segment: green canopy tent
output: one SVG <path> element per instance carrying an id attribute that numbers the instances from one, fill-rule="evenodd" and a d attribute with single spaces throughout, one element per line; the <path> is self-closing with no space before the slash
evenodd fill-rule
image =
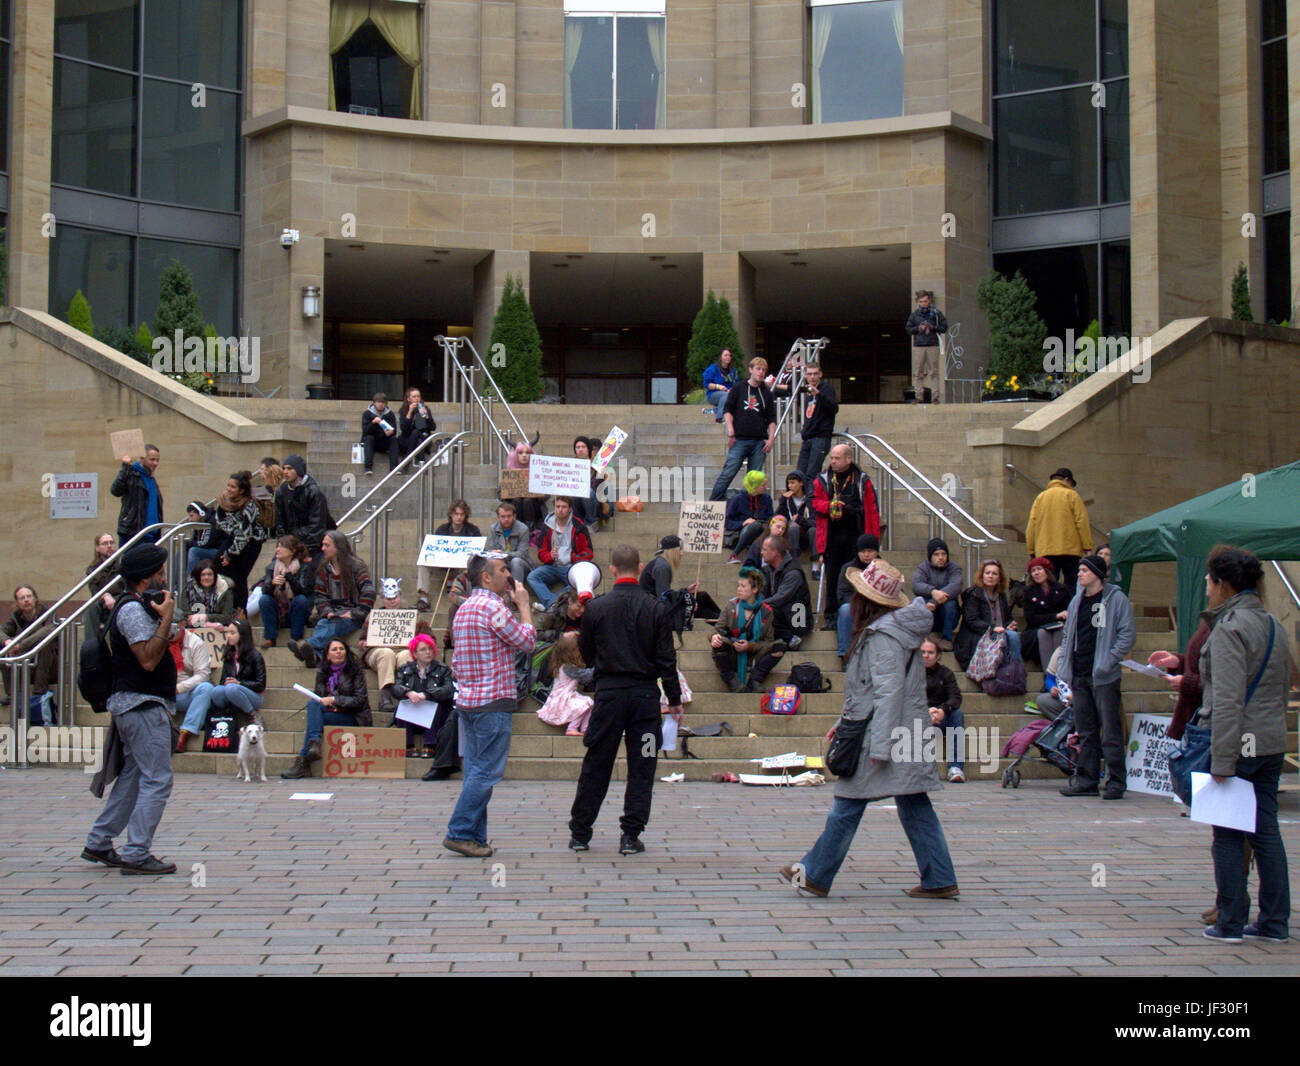
<path id="1" fill-rule="evenodd" d="M 1221 542 L 1253 551 L 1262 560 L 1300 560 L 1300 461 L 1257 475 L 1245 475 L 1242 479 L 1111 531 L 1112 565 L 1174 560 L 1177 564 L 1178 647 L 1184 648 L 1195 630 L 1205 605 L 1204 586 L 1205 563 L 1211 548 Z M 1126 592 L 1131 566 L 1124 565 L 1122 585 Z"/>

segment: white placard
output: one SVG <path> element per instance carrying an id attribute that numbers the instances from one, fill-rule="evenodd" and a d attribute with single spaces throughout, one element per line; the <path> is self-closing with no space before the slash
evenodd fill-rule
<path id="1" fill-rule="evenodd" d="M 366 643 L 368 648 L 388 647 L 405 648 L 414 636 L 418 613 L 415 609 L 403 610 L 373 610 L 369 613 Z"/>
<path id="2" fill-rule="evenodd" d="M 1194 821 L 1254 834 L 1256 826 L 1257 800 L 1253 784 L 1246 779 L 1234 776 L 1221 783 L 1214 781 L 1211 774 L 1194 771 L 1191 775 L 1192 791 L 1192 801 L 1190 817 Z"/>
<path id="3" fill-rule="evenodd" d="M 427 730 L 431 727 L 438 704 L 426 699 L 417 704 L 408 699 L 404 699 L 398 703 L 395 713 L 395 719 L 420 727 Z"/>
<path id="4" fill-rule="evenodd" d="M 591 465 L 589 461 L 575 457 L 546 456 L 534 454 L 529 461 L 529 491 L 545 495 L 559 495 L 580 498 L 589 498 L 591 491 Z"/>
<path id="5" fill-rule="evenodd" d="M 428 534 L 424 540 L 417 561 L 417 566 L 442 567 L 452 569 L 459 569 L 467 567 L 469 558 L 473 553 L 484 550 L 487 537 L 460 537 L 444 535 Z"/>
<path id="6" fill-rule="evenodd" d="M 662 739 L 661 752 L 672 752 L 677 750 L 678 728 L 676 720 L 669 715 L 664 715 L 662 719 L 661 733 Z"/>
<path id="7" fill-rule="evenodd" d="M 752 762 L 758 762 L 761 769 L 780 769 L 792 767 L 804 767 L 807 758 L 801 754 L 792 752 L 780 755 L 748 760 Z"/>
<path id="8" fill-rule="evenodd" d="M 721 551 L 725 524 L 726 503 L 722 501 L 708 501 L 690 500 L 682 503 L 677 534 L 682 541 L 683 552 L 712 553 Z"/>
<path id="9" fill-rule="evenodd" d="M 94 518 L 98 516 L 98 476 L 96 472 L 52 475 L 50 506 L 50 517 L 54 519 L 77 518 Z"/>
<path id="10" fill-rule="evenodd" d="M 591 458 L 591 467 L 598 472 L 603 472 L 615 454 L 628 437 L 628 433 L 622 430 L 618 426 L 614 426 L 598 450 L 596 455 Z"/>
<path id="11" fill-rule="evenodd" d="M 293 800 L 314 801 L 327 801 L 333 798 L 334 793 L 293 793 L 290 798 Z"/>
<path id="12" fill-rule="evenodd" d="M 1172 717 L 1146 714 L 1130 715 L 1130 734 L 1126 752 L 1126 786 L 1128 790 L 1172 797 L 1174 793 L 1170 784 L 1167 760 L 1169 753 L 1178 747 L 1178 742 L 1167 738 L 1165 732 Z"/>

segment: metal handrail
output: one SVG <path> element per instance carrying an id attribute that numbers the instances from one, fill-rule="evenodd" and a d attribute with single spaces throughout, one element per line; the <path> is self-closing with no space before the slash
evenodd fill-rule
<path id="1" fill-rule="evenodd" d="M 482 408 L 482 399 L 472 382 L 465 373 L 466 368 L 460 363 L 459 352 L 466 348 L 472 356 L 476 367 L 481 370 L 490 386 L 518 432 L 521 440 L 527 440 L 527 436 L 500 388 L 495 381 L 487 365 L 468 338 L 463 336 L 451 337 L 436 335 L 435 340 L 451 358 L 461 372 L 471 392 Z M 487 409 L 483 408 L 484 413 L 503 446 L 509 451 L 510 447 L 505 441 Z"/>
<path id="2" fill-rule="evenodd" d="M 411 451 L 404 459 L 349 508 L 345 513 L 336 520 L 336 525 L 341 529 L 343 523 L 347 521 L 389 482 L 408 473 L 417 458 L 431 447 L 434 442 L 441 438 L 450 438 L 451 433 L 439 432 L 432 434 L 416 448 Z"/>
<path id="3" fill-rule="evenodd" d="M 1008 462 L 1003 465 L 1010 473 L 1010 482 L 1014 483 L 1017 475 L 1023 478 L 1040 492 L 1045 491 L 1046 487 L 1012 463 Z M 1109 540 L 1110 534 L 1098 526 L 1089 519 L 1090 530 L 1100 535 L 1103 542 Z"/>
<path id="4" fill-rule="evenodd" d="M 1281 581 L 1297 608 L 1300 608 L 1300 595 L 1290 581 L 1277 560 L 1270 560 Z"/>
<path id="5" fill-rule="evenodd" d="M 796 364 L 791 373 L 788 398 L 776 398 L 778 417 L 773 440 L 778 443 L 776 462 L 789 462 L 793 450 L 793 436 L 797 427 L 802 421 L 801 413 L 789 418 L 791 410 L 801 412 L 801 405 L 795 402 L 805 380 L 804 371 L 811 361 L 820 361 L 820 352 L 830 345 L 829 339 L 824 337 L 815 339 L 797 338 L 783 360 L 774 380 L 774 386 L 789 369 L 793 360 Z"/>

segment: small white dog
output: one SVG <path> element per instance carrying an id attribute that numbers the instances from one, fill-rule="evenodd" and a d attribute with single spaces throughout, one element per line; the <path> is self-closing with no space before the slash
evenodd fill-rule
<path id="1" fill-rule="evenodd" d="M 242 727 L 239 731 L 238 767 L 235 779 L 242 777 L 245 782 L 251 782 L 250 772 L 257 774 L 261 782 L 266 782 L 267 778 L 265 773 L 266 755 L 263 739 L 264 730 L 262 724 L 254 723 Z"/>

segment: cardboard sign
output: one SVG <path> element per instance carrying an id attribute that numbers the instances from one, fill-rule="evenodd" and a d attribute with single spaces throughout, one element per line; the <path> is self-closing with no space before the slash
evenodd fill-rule
<path id="1" fill-rule="evenodd" d="M 98 516 L 98 473 L 53 474 L 50 517 L 54 519 L 75 518 L 93 518 Z"/>
<path id="2" fill-rule="evenodd" d="M 546 495 L 559 495 L 580 498 L 589 498 L 591 491 L 591 470 L 590 461 L 574 457 L 562 457 L 533 454 L 529 464 L 529 491 Z"/>
<path id="3" fill-rule="evenodd" d="M 325 728 L 322 758 L 322 776 L 330 778 L 404 779 L 405 775 L 406 734 L 404 729 L 334 726 Z"/>
<path id="4" fill-rule="evenodd" d="M 501 500 L 533 497 L 538 498 L 542 495 L 528 490 L 529 471 L 525 469 L 520 470 L 501 470 L 499 496 Z"/>
<path id="5" fill-rule="evenodd" d="M 224 627 L 218 628 L 205 626 L 196 628 L 189 629 L 206 642 L 213 657 L 214 664 L 219 661 L 226 642 L 226 635 Z"/>
<path id="6" fill-rule="evenodd" d="M 142 429 L 137 429 L 116 431 L 110 433 L 110 442 L 115 460 L 120 461 L 123 455 L 130 456 L 133 461 L 144 456 L 145 443 Z"/>
<path id="7" fill-rule="evenodd" d="M 366 642 L 368 648 L 381 647 L 405 648 L 414 636 L 418 612 L 414 609 L 382 609 L 369 612 Z"/>
<path id="8" fill-rule="evenodd" d="M 590 460 L 592 468 L 599 473 L 604 471 L 615 454 L 629 435 L 618 427 L 614 426 L 594 457 Z"/>
<path id="9" fill-rule="evenodd" d="M 726 504 L 724 501 L 705 501 L 694 500 L 683 502 L 680 514 L 678 534 L 682 541 L 684 552 L 710 553 L 722 551 Z"/>
<path id="10" fill-rule="evenodd" d="M 1130 736 L 1126 751 L 1127 790 L 1173 797 L 1174 793 L 1170 784 L 1167 764 L 1168 754 L 1178 746 L 1178 742 L 1165 737 L 1165 731 L 1171 720 L 1170 716 L 1136 714 L 1130 716 Z"/>
<path id="11" fill-rule="evenodd" d="M 461 569 L 467 566 L 470 555 L 484 549 L 487 537 L 459 537 L 446 535 L 428 534 L 425 538 L 417 560 L 417 566 L 442 567 L 452 569 Z"/>

